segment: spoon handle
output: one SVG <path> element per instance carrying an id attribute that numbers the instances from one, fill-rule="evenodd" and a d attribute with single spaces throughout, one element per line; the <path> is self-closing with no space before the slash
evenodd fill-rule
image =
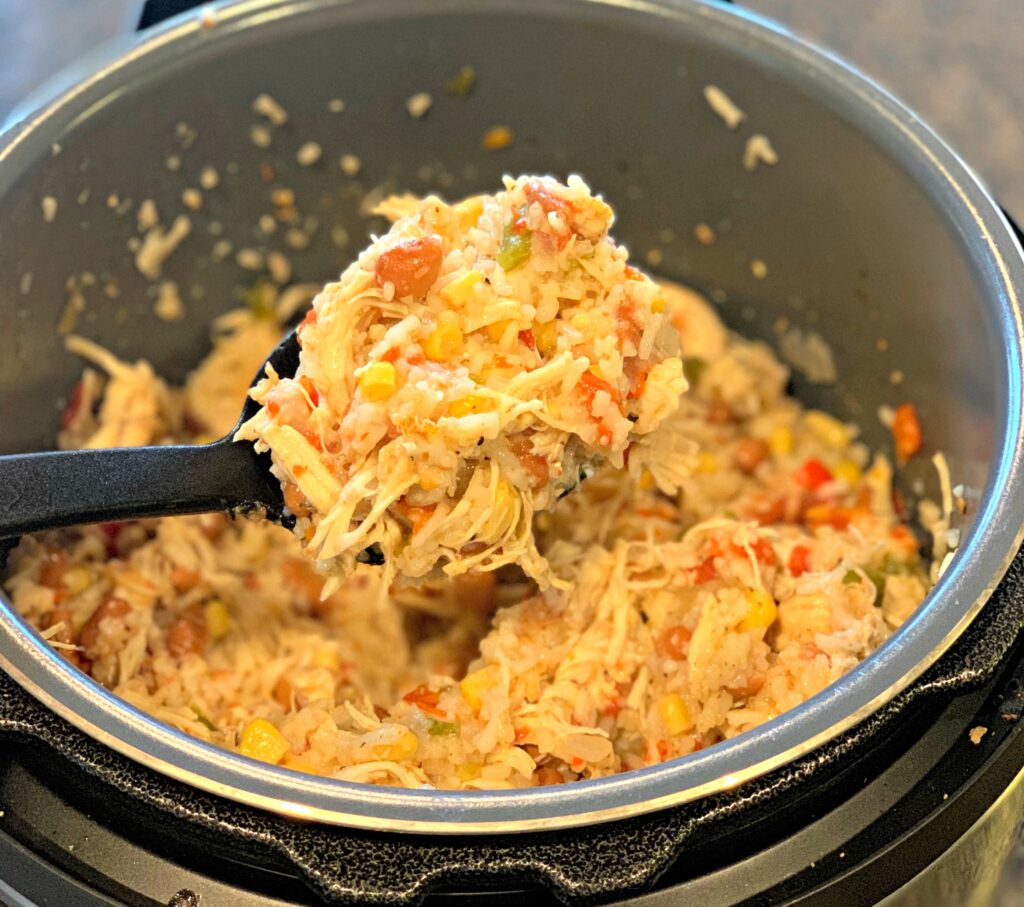
<path id="1" fill-rule="evenodd" d="M 206 446 L 159 446 L 19 454 L 0 457 L 0 539 L 40 530 L 80 524 L 231 509 L 252 504 L 274 507 L 280 500 L 280 491 L 257 458 L 251 444 L 237 444 L 225 439 Z"/>

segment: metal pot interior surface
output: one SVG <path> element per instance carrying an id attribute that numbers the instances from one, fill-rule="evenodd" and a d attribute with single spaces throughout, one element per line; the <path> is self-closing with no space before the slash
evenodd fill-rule
<path id="1" fill-rule="evenodd" d="M 0 305 L 9 341 L 0 365 L 4 453 L 44 448 L 54 443 L 60 404 L 82 370 L 57 333 L 73 275 L 96 275 L 76 329 L 127 358 L 146 358 L 170 380 L 180 379 L 204 353 L 211 319 L 232 306 L 253 274 L 210 256 L 217 239 L 258 247 L 257 219 L 271 207 L 259 167 L 268 163 L 320 225 L 308 249 L 287 252 L 301 281 L 333 279 L 381 223 L 360 214 L 360 197 L 373 187 L 457 197 L 495 187 L 504 172 L 580 173 L 617 208 L 617 236 L 660 274 L 709 292 L 731 328 L 774 344 L 785 325 L 820 333 L 834 351 L 840 381 L 818 386 L 794 372 L 794 390 L 806 402 L 858 422 L 869 445 L 892 450 L 877 407 L 913 399 L 920 412 L 929 451 L 944 451 L 955 482 L 976 490 L 957 557 L 919 612 L 866 663 L 803 706 L 737 739 L 671 763 L 616 777 L 550 790 L 453 793 L 373 788 L 297 775 L 196 743 L 124 705 L 64 663 L 5 607 L 0 610 L 0 664 L 50 707 L 108 745 L 158 770 L 216 793 L 288 814 L 365 827 L 452 833 L 567 826 L 650 811 L 726 788 L 791 760 L 851 726 L 912 681 L 952 643 L 986 599 L 1019 544 L 1020 317 L 1015 293 L 1024 283 L 1020 253 L 998 210 L 962 164 L 908 112 L 844 66 L 747 14 L 697 2 L 621 5 L 583 0 L 384 0 L 256 2 L 221 7 L 213 28 L 193 16 L 170 23 L 90 74 L 74 73 L 74 87 L 14 130 L 0 154 Z M 167 224 L 205 165 L 218 167 L 222 183 L 190 217 L 193 230 L 165 264 L 163 277 L 177 282 L 188 307 L 185 320 L 168 324 L 152 314 L 153 286 L 136 270 L 127 242 L 136 234 L 135 211 L 120 215 L 107 199 L 153 199 Z M 271 148 L 262 151 L 250 141 L 253 98 L 270 92 L 291 114 Z M 728 130 L 701 96 L 706 84 L 720 85 L 748 115 L 739 130 Z M 750 174 L 740 165 L 747 136 L 767 134 L 781 159 Z M 482 150 L 481 135 L 495 124 L 511 127 L 516 141 L 500 153 Z M 470 97 L 450 97 L 445 83 L 465 64 L 477 71 Z M 321 164 L 298 167 L 296 149 L 309 140 L 323 145 Z M 434 98 L 427 116 L 411 118 L 404 102 L 424 90 Z M 336 161 L 345 152 L 362 158 L 357 179 L 343 178 Z M 934 482 L 927 458 L 918 458 L 903 480 Z M 713 226 L 718 241 L 705 247 L 693 237 L 698 222 Z M 57 214 L 48 223 L 40 207 L 47 196 L 57 199 Z M 3 506 L 17 506 L 17 489 L 2 489 Z M 345 250 L 332 241 L 342 227 L 352 239 Z M 344 113 L 327 112 L 332 97 L 345 100 Z M 767 277 L 754 278 L 752 260 L 766 263 Z M 101 290 L 110 277 L 118 284 L 116 300 Z M 185 149 L 179 122 L 196 135 Z"/>

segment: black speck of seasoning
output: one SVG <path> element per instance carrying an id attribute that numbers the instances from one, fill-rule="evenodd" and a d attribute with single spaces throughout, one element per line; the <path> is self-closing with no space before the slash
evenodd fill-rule
<path id="1" fill-rule="evenodd" d="M 357 562 L 374 566 L 382 566 L 385 562 L 385 558 L 381 549 L 379 543 L 374 543 L 359 553 L 355 558 Z"/>
<path id="2" fill-rule="evenodd" d="M 482 437 L 480 437 L 477 442 L 477 446 L 481 446 L 484 444 L 484 440 L 486 440 Z"/>

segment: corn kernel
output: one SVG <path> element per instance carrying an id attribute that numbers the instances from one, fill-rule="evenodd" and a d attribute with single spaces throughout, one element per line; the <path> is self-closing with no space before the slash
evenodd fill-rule
<path id="1" fill-rule="evenodd" d="M 846 448 L 850 441 L 850 431 L 847 426 L 834 417 L 823 412 L 815 410 L 811 410 L 804 414 L 803 420 L 806 427 L 823 443 L 832 448 L 838 450 Z"/>
<path id="2" fill-rule="evenodd" d="M 862 471 L 859 465 L 850 460 L 842 460 L 834 466 L 832 470 L 834 477 L 842 481 L 851 487 L 855 486 L 860 480 L 862 475 Z"/>
<path id="3" fill-rule="evenodd" d="M 458 316 L 453 312 L 445 311 L 439 316 L 437 325 L 423 343 L 424 354 L 431 360 L 439 362 L 447 361 L 461 353 L 464 341 L 463 334 L 458 324 Z"/>
<path id="4" fill-rule="evenodd" d="M 392 396 L 397 388 L 397 374 L 393 364 L 386 362 L 372 362 L 365 367 L 359 379 L 359 387 L 364 398 L 372 402 L 383 402 Z"/>
<path id="5" fill-rule="evenodd" d="M 510 320 L 501 320 L 488 324 L 485 328 L 487 334 L 491 341 L 497 343 L 501 341 L 509 327 L 514 323 Z"/>
<path id="6" fill-rule="evenodd" d="M 694 724 L 688 708 L 680 696 L 675 693 L 663 695 L 658 702 L 659 714 L 670 735 L 677 735 L 692 728 Z"/>
<path id="7" fill-rule="evenodd" d="M 717 456 L 707 451 L 701 451 L 698 457 L 697 472 L 703 474 L 708 474 L 716 472 L 718 468 Z"/>
<path id="8" fill-rule="evenodd" d="M 495 405 L 492 399 L 483 395 L 473 394 L 469 394 L 451 403 L 449 410 L 451 415 L 458 418 L 469 415 L 473 415 L 488 412 L 493 410 Z"/>
<path id="9" fill-rule="evenodd" d="M 595 319 L 588 313 L 584 312 L 580 312 L 572 316 L 570 320 L 571 325 L 582 333 L 590 333 L 594 327 Z"/>
<path id="10" fill-rule="evenodd" d="M 461 231 L 466 232 L 471 228 L 475 227 L 483 211 L 484 201 L 482 196 L 476 196 L 465 199 L 454 206 L 454 211 Z"/>
<path id="11" fill-rule="evenodd" d="M 776 619 L 778 608 L 772 596 L 762 589 L 751 589 L 744 592 L 750 607 L 746 615 L 739 623 L 739 629 L 744 631 L 759 629 L 768 629 Z"/>
<path id="12" fill-rule="evenodd" d="M 541 324 L 534 324 L 533 331 L 537 349 L 544 355 L 549 355 L 555 351 L 557 347 L 557 331 L 556 323 L 554 320 Z"/>
<path id="13" fill-rule="evenodd" d="M 244 729 L 239 747 L 239 752 L 248 757 L 272 764 L 278 764 L 290 750 L 290 746 L 288 742 L 275 725 L 265 719 L 259 718 L 250 721 Z"/>
<path id="14" fill-rule="evenodd" d="M 777 457 L 789 455 L 794 450 L 794 439 L 792 431 L 788 426 L 776 426 L 772 431 L 769 440 L 769 444 L 772 454 Z"/>
<path id="15" fill-rule="evenodd" d="M 460 691 L 467 704 L 475 711 L 479 711 L 482 705 L 485 694 L 499 683 L 500 676 L 499 669 L 493 665 L 481 669 L 467 675 L 460 683 Z"/>
<path id="16" fill-rule="evenodd" d="M 777 644 L 781 649 L 794 640 L 812 640 L 816 634 L 830 632 L 832 628 L 832 610 L 827 596 L 823 593 L 818 592 L 804 595 L 796 595 L 786 600 L 779 606 L 778 613 Z"/>
<path id="17" fill-rule="evenodd" d="M 466 763 L 456 766 L 455 772 L 457 776 L 462 782 L 466 782 L 478 779 L 481 775 L 482 767 L 479 763 Z"/>
<path id="18" fill-rule="evenodd" d="M 478 270 L 471 270 L 440 290 L 440 295 L 450 304 L 454 306 L 463 306 L 473 294 L 474 287 L 483 280 L 483 275 Z"/>
<path id="19" fill-rule="evenodd" d="M 644 469 L 641 474 L 638 481 L 639 488 L 642 490 L 652 490 L 655 486 L 655 482 L 653 474 L 648 469 Z"/>
<path id="20" fill-rule="evenodd" d="M 663 313 L 666 308 L 666 302 L 663 297 L 658 297 L 652 302 L 651 309 L 652 313 L 659 314 Z"/>
<path id="21" fill-rule="evenodd" d="M 397 740 L 393 742 L 379 745 L 373 748 L 375 756 L 380 759 L 390 761 L 399 761 L 410 758 L 418 751 L 419 741 L 415 734 L 407 728 L 403 728 L 401 734 Z"/>
<path id="22" fill-rule="evenodd" d="M 311 774 L 320 774 L 317 770 L 311 763 L 301 756 L 288 752 L 281 763 L 285 767 L 291 770 Z"/>
<path id="23" fill-rule="evenodd" d="M 314 666 L 331 670 L 335 670 L 339 665 L 338 653 L 334 649 L 328 648 L 323 648 L 315 650 L 312 660 Z"/>
<path id="24" fill-rule="evenodd" d="M 219 639 L 226 635 L 230 628 L 231 620 L 227 605 L 221 600 L 216 598 L 209 601 L 204 607 L 204 617 L 209 636 L 214 639 Z"/>
<path id="25" fill-rule="evenodd" d="M 82 566 L 78 566 L 70 569 L 64 574 L 61 580 L 62 586 L 72 595 L 76 595 L 86 590 L 92 583 L 92 575 L 88 568 Z"/>

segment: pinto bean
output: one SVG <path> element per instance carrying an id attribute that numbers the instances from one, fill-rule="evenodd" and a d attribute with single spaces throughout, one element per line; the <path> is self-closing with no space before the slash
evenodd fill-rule
<path id="1" fill-rule="evenodd" d="M 188 654 L 201 654 L 205 649 L 208 642 L 208 635 L 204 614 L 197 608 L 188 608 L 168 629 L 166 635 L 166 642 L 168 650 L 174 657 L 183 657 Z"/>
<path id="2" fill-rule="evenodd" d="M 766 460 L 770 451 L 769 444 L 762 439 L 754 438 L 743 438 L 736 445 L 733 456 L 737 467 L 746 474 L 752 474 L 760 464 Z"/>
<path id="3" fill-rule="evenodd" d="M 551 766 L 539 766 L 532 775 L 537 786 L 549 786 L 564 783 L 565 779 L 557 769 Z"/>
<path id="4" fill-rule="evenodd" d="M 100 604 L 83 626 L 79 638 L 79 643 L 88 656 L 95 658 L 100 637 L 100 628 L 104 620 L 123 617 L 130 613 L 132 609 L 130 604 L 122 599 L 115 597 L 110 597 Z"/>

